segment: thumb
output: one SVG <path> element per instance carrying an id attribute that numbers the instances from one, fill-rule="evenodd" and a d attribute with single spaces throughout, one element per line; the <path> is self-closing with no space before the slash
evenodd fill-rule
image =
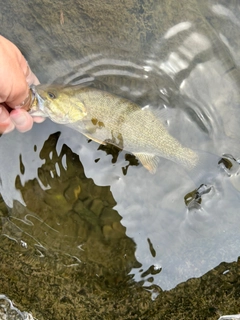
<path id="1" fill-rule="evenodd" d="M 15 74 L 12 74 L 12 89 L 6 101 L 5 101 L 8 106 L 12 108 L 16 108 L 19 107 L 19 109 L 23 103 L 28 99 L 29 93 L 29 86 L 27 80 L 27 78 L 31 72 L 25 59 L 19 50 L 17 49 L 18 50 L 17 55 L 18 60 L 18 64 L 15 69 Z"/>

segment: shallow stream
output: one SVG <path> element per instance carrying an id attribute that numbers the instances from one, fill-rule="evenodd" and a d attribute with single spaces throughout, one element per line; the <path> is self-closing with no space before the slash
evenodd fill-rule
<path id="1" fill-rule="evenodd" d="M 20 309 L 30 312 L 38 319 L 188 319 L 217 319 L 222 314 L 238 312 L 239 307 L 232 289 L 238 280 L 222 282 L 229 284 L 220 294 L 222 301 L 215 295 L 219 288 L 215 278 L 208 280 L 216 287 L 214 292 L 201 291 L 202 307 L 189 302 L 189 310 L 183 301 L 178 307 L 162 302 L 174 288 L 192 278 L 204 279 L 204 275 L 219 265 L 229 263 L 219 274 L 226 274 L 235 265 L 239 255 L 239 228 L 240 180 L 238 176 L 240 152 L 240 93 L 240 44 L 239 39 L 240 9 L 238 1 L 148 1 L 141 0 L 121 1 L 37 1 L 19 1 L 0 4 L 1 34 L 15 43 L 22 51 L 41 83 L 81 84 L 91 82 L 93 86 L 116 94 L 136 102 L 141 108 L 168 109 L 167 117 L 163 119 L 170 133 L 184 145 L 204 155 L 207 160 L 200 164 L 197 172 L 192 176 L 174 162 L 160 158 L 158 172 L 152 176 L 131 154 L 109 146 L 101 146 L 75 131 L 47 120 L 43 123 L 34 125 L 32 130 L 23 134 L 15 131 L 0 137 L 0 168 L 1 260 L 0 294 L 8 296 Z M 216 158 L 214 171 L 210 165 L 212 157 Z M 192 295 L 190 290 L 184 299 L 188 301 Z M 202 183 L 207 186 L 198 189 Z"/>

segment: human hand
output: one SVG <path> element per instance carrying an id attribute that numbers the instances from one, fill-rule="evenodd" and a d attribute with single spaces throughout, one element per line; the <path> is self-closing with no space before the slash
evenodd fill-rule
<path id="1" fill-rule="evenodd" d="M 33 122 L 42 122 L 44 119 L 40 117 L 32 117 L 24 108 L 24 102 L 26 102 L 29 95 L 29 86 L 33 84 L 35 85 L 39 84 L 37 77 L 32 72 L 27 62 L 17 47 L 4 37 L 0 36 L 0 133 L 6 133 L 11 131 L 15 128 L 21 132 L 29 131 L 32 128 Z"/>

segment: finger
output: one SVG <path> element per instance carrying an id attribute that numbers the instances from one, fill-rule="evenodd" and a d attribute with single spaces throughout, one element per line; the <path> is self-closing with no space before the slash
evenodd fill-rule
<path id="1" fill-rule="evenodd" d="M 8 112 L 5 108 L 4 106 L 0 105 L 0 133 L 7 133 L 13 130 L 14 130 L 15 127 L 11 120 Z"/>
<path id="2" fill-rule="evenodd" d="M 32 72 L 30 68 L 29 67 L 30 73 L 27 77 L 26 80 L 29 86 L 33 85 L 32 84 L 36 85 L 40 84 L 39 80 L 38 79 L 34 73 Z"/>
<path id="3" fill-rule="evenodd" d="M 29 87 L 28 95 L 20 105 L 14 107 L 16 108 L 13 109 L 23 109 L 27 111 L 29 111 L 31 107 L 31 104 L 33 100 L 33 94 L 31 90 L 30 89 Z"/>
<path id="4" fill-rule="evenodd" d="M 30 87 L 32 84 L 37 85 L 40 83 L 38 79 L 35 74 L 31 71 L 31 69 L 28 64 L 28 63 L 24 57 L 22 56 L 21 60 L 20 61 L 20 65 L 22 69 L 25 76 L 27 82 Z"/>
<path id="5" fill-rule="evenodd" d="M 33 121 L 37 123 L 41 123 L 46 120 L 45 119 L 44 117 L 40 117 L 36 116 L 37 117 L 33 117 Z"/>
<path id="6" fill-rule="evenodd" d="M 7 98 L 7 99 L 4 100 L 7 105 L 12 108 L 14 108 L 19 105 L 26 99 L 29 94 L 29 87 L 24 76 L 24 75 L 19 72 L 17 73 L 16 71 L 16 77 L 13 78 L 12 83 L 12 90 Z"/>
<path id="7" fill-rule="evenodd" d="M 6 100 L 4 101 L 12 108 L 20 108 L 24 103 L 24 102 L 28 100 L 29 94 L 29 85 L 33 84 L 38 84 L 39 82 L 37 78 L 32 72 L 26 60 L 20 52 L 21 51 L 17 51 L 18 55 L 18 64 L 19 62 L 18 68 L 14 78 L 13 79 L 13 85 L 14 91 L 12 95 Z"/>
<path id="8" fill-rule="evenodd" d="M 10 114 L 10 118 L 13 123 L 18 131 L 23 132 L 25 132 L 31 129 L 33 125 L 33 119 L 29 114 L 29 113 L 22 109 L 15 109 L 17 110 L 13 110 Z"/>

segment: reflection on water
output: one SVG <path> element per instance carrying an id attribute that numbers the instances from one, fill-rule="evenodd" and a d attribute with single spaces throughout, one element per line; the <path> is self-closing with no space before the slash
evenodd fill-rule
<path id="1" fill-rule="evenodd" d="M 64 144 L 58 156 L 55 148 L 60 134 L 56 133 L 47 140 L 39 154 L 40 158 L 46 161 L 38 170 L 38 177 L 32 180 L 25 181 L 23 186 L 20 175 L 16 177 L 16 189 L 20 190 L 25 206 L 16 200 L 8 213 L 8 217 L 2 227 L 2 233 L 16 241 L 28 250 L 33 251 L 37 257 L 43 257 L 50 254 L 57 255 L 59 251 L 66 256 L 63 263 L 67 266 L 77 265 L 81 263 L 99 265 L 101 270 L 95 271 L 102 274 L 111 273 L 113 269 L 119 282 L 121 278 L 120 272 L 124 277 L 134 268 L 142 266 L 137 261 L 134 255 L 135 249 L 135 244 L 133 240 L 127 237 L 125 233 L 126 229 L 121 223 L 122 217 L 113 208 L 116 204 L 109 186 L 101 187 L 94 184 L 93 180 L 85 177 L 82 165 L 77 156 Z M 25 167 L 21 161 L 20 167 Z"/>
<path id="2" fill-rule="evenodd" d="M 108 146 L 100 147 L 77 132 L 47 121 L 24 134 L 14 132 L 0 138 L 0 191 L 4 202 L 0 202 L 1 218 L 1 243 L 2 265 L 1 284 L 2 292 L 20 303 L 19 309 L 36 311 L 37 318 L 58 319 L 79 315 L 73 306 L 87 319 L 111 317 L 115 312 L 120 319 L 159 319 L 159 314 L 167 318 L 215 319 L 221 315 L 238 313 L 239 307 L 239 261 L 235 262 L 239 254 L 239 156 L 239 100 L 239 4 L 235 1 L 154 1 L 114 1 L 108 4 L 95 0 L 91 7 L 88 1 L 44 1 L 5 3 L 1 10 L 2 33 L 17 44 L 25 54 L 32 68 L 43 83 L 90 83 L 96 87 L 128 98 L 143 107 L 168 109 L 169 115 L 165 121 L 169 132 L 187 147 L 222 159 L 214 172 L 205 161 L 199 171 L 198 185 L 180 166 L 161 158 L 157 173 L 151 176 L 132 156 Z"/>
<path id="3" fill-rule="evenodd" d="M 1 294 L 0 297 L 0 315 L 1 319 L 6 319 L 23 320 L 21 319 L 28 320 L 34 320 L 34 319 L 31 314 L 30 314 L 26 312 L 22 312 L 15 307 L 14 306 L 10 299 L 9 299 L 4 295 Z"/>

